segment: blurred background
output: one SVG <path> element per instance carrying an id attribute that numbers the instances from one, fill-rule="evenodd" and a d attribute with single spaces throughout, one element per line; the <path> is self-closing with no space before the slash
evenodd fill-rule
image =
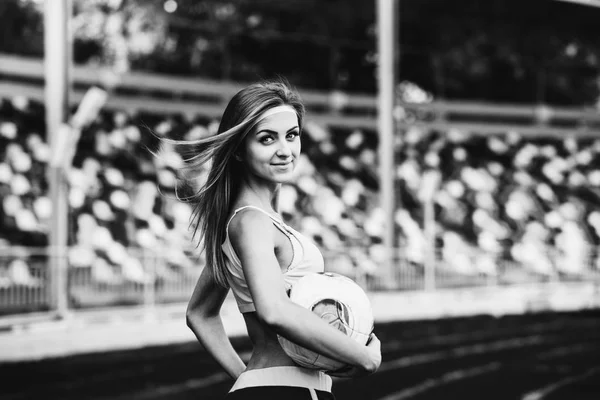
<path id="1" fill-rule="evenodd" d="M 370 293 L 379 323 L 484 315 L 544 313 L 597 309 L 600 299 L 600 2 L 544 0 L 406 0 L 352 1 L 330 0 L 2 0 L 0 4 L 0 332 L 5 342 L 0 359 L 8 362 L 147 345 L 194 341 L 184 327 L 184 308 L 205 261 L 191 238 L 189 205 L 176 200 L 177 170 L 183 163 L 182 156 L 167 146 L 158 159 L 149 152 L 158 148 L 158 138 L 196 139 L 215 134 L 222 111 L 233 94 L 250 82 L 282 75 L 298 88 L 309 112 L 302 140 L 303 152 L 297 180 L 281 188 L 281 212 L 287 223 L 316 241 L 325 256 L 326 269 L 352 277 Z M 126 340 L 127 321 L 156 327 L 155 336 Z M 80 345 L 75 338 L 90 327 L 104 335 Z M 234 315 L 228 315 L 231 332 L 244 336 Z M 599 376 L 597 361 L 583 373 Z M 391 339 L 402 328 L 387 326 Z"/>

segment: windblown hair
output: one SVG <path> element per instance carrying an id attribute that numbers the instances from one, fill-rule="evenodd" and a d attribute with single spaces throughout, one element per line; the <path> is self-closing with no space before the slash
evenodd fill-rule
<path id="1" fill-rule="evenodd" d="M 193 208 L 190 224 L 193 229 L 193 239 L 198 238 L 198 246 L 202 245 L 206 257 L 206 267 L 210 268 L 215 281 L 223 287 L 228 287 L 224 254 L 220 248 L 225 238 L 227 221 L 233 204 L 238 195 L 241 181 L 245 173 L 243 164 L 235 160 L 234 156 L 259 117 L 267 110 L 280 105 L 290 105 L 296 112 L 300 130 L 302 129 L 305 108 L 297 92 L 283 79 L 267 81 L 253 84 L 241 90 L 232 97 L 223 113 L 217 133 L 213 136 L 191 141 L 166 140 L 181 150 L 185 163 L 183 170 L 192 171 L 192 176 L 203 166 L 209 166 L 206 182 L 191 194 L 179 199 L 192 204 Z"/>

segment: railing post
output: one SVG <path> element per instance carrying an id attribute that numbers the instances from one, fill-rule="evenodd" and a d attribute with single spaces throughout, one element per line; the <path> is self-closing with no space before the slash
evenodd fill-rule
<path id="1" fill-rule="evenodd" d="M 145 319 L 148 320 L 154 320 L 156 317 L 156 287 L 155 283 L 156 279 L 156 269 L 159 256 L 157 252 L 143 249 L 144 271 L 146 274 L 144 278 L 143 295 L 143 303 Z"/>
<path id="2" fill-rule="evenodd" d="M 58 292 L 57 310 L 58 316 L 62 319 L 66 319 L 69 315 L 69 306 L 68 302 L 69 294 L 69 282 L 68 278 L 69 272 L 68 251 L 68 247 L 62 247 L 58 249 L 58 256 L 60 261 L 56 264 L 60 266 L 57 272 L 58 274 L 57 284 Z"/>
<path id="3" fill-rule="evenodd" d="M 436 227 L 434 198 L 438 185 L 441 180 L 441 174 L 437 171 L 431 170 L 425 172 L 422 179 L 421 189 L 418 196 L 423 204 L 424 211 L 423 224 L 426 243 L 424 260 L 425 264 L 424 279 L 424 290 L 435 290 L 436 282 L 435 270 L 437 257 L 436 252 Z"/>
<path id="4" fill-rule="evenodd" d="M 46 296 L 51 312 L 55 313 L 58 318 L 63 319 L 67 318 L 69 312 L 68 299 L 68 292 L 69 288 L 68 281 L 68 257 L 67 249 L 63 246 L 49 246 L 47 249 L 48 267 L 49 267 L 44 281 L 47 289 Z"/>
<path id="5" fill-rule="evenodd" d="M 555 283 L 561 281 L 560 277 L 559 268 L 560 270 L 558 263 L 564 262 L 563 258 L 559 257 L 560 256 L 559 251 L 556 247 L 554 247 L 549 250 L 551 254 L 551 260 L 553 260 L 552 265 L 552 273 L 549 279 L 551 283 L 552 282 Z"/>
<path id="6" fill-rule="evenodd" d="M 368 291 L 369 289 L 367 274 L 364 268 L 362 268 L 359 266 L 355 266 L 354 269 L 355 280 L 358 285 L 362 287 L 365 291 Z"/>
<path id="7" fill-rule="evenodd" d="M 498 253 L 494 253 L 494 261 L 496 268 L 496 270 L 488 275 L 486 284 L 489 286 L 497 287 L 499 282 L 498 279 L 499 272 L 500 268 L 499 264 L 500 258 L 500 254 Z"/>

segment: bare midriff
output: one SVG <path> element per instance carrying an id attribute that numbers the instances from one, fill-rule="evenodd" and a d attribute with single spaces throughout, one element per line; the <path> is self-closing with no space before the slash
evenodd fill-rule
<path id="1" fill-rule="evenodd" d="M 294 362 L 284 351 L 279 343 L 276 333 L 258 319 L 256 312 L 249 312 L 243 314 L 244 319 L 247 327 L 249 337 L 253 344 L 253 351 L 250 359 L 247 364 L 247 370 L 259 369 L 271 367 L 286 366 L 298 366 Z"/>

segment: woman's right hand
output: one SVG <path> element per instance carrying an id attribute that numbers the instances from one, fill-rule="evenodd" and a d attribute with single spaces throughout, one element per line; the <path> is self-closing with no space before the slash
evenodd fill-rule
<path id="1" fill-rule="evenodd" d="M 334 371 L 327 372 L 328 375 L 341 378 L 349 378 L 365 376 L 372 374 L 377 371 L 382 361 L 381 352 L 381 343 L 374 333 L 372 333 L 365 347 L 370 360 L 369 364 L 362 367 L 352 366 L 344 367 L 341 369 Z"/>

